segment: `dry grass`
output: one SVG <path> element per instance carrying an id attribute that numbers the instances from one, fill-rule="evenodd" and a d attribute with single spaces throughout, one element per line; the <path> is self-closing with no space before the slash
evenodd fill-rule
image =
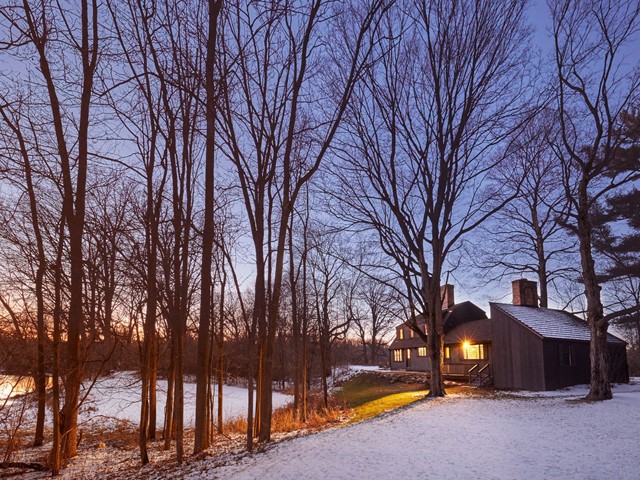
<path id="1" fill-rule="evenodd" d="M 115 421 L 115 425 L 111 425 L 106 427 L 96 425 L 91 428 L 81 428 L 82 436 L 82 443 L 89 447 L 96 447 L 102 444 L 109 446 L 126 450 L 136 449 L 138 446 L 138 426 L 124 420 Z"/>
<path id="2" fill-rule="evenodd" d="M 324 407 L 322 395 L 318 394 L 314 394 L 308 396 L 307 409 L 307 417 L 305 422 L 296 416 L 292 404 L 274 410 L 272 417 L 272 433 L 283 433 L 301 430 L 319 430 L 344 420 L 347 409 L 345 403 L 330 397 L 328 407 Z M 223 430 L 227 433 L 241 433 L 245 434 L 247 430 L 247 423 L 246 418 L 235 418 L 225 422 Z"/>

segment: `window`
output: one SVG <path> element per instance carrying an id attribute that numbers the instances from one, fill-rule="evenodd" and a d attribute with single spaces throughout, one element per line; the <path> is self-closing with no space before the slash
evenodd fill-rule
<path id="1" fill-rule="evenodd" d="M 446 348 L 445 346 L 445 359 L 450 359 L 451 357 L 451 348 L 447 346 Z"/>
<path id="2" fill-rule="evenodd" d="M 481 360 L 485 359 L 484 344 L 470 344 L 466 341 L 463 345 L 463 358 L 466 360 Z"/>
<path id="3" fill-rule="evenodd" d="M 574 366 L 574 360 L 571 345 L 565 344 L 560 344 L 559 347 L 560 366 L 564 366 L 568 367 L 570 366 Z"/>
<path id="4" fill-rule="evenodd" d="M 412 350 L 408 349 L 406 351 L 406 358 L 407 360 L 411 358 L 411 351 Z"/>
<path id="5" fill-rule="evenodd" d="M 426 347 L 419 347 L 418 350 L 418 356 L 421 357 L 426 357 L 427 353 L 427 351 Z"/>
<path id="6" fill-rule="evenodd" d="M 410 338 L 414 338 L 414 333 L 413 329 L 410 329 Z"/>
<path id="7" fill-rule="evenodd" d="M 404 329 L 402 328 L 399 329 L 398 338 L 401 340 L 405 339 L 404 338 Z"/>
<path id="8" fill-rule="evenodd" d="M 402 360 L 402 350 L 400 349 L 398 349 L 393 351 L 394 358 L 394 362 L 401 362 Z"/>

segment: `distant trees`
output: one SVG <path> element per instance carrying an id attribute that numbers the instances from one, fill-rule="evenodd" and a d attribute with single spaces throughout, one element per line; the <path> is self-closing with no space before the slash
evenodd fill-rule
<path id="1" fill-rule="evenodd" d="M 496 179 L 505 183 L 505 196 L 516 195 L 509 203 L 481 228 L 482 233 L 478 239 L 473 264 L 486 275 L 487 271 L 494 272 L 495 278 L 500 279 L 509 274 L 525 275 L 529 273 L 536 276 L 539 287 L 539 303 L 541 307 L 549 307 L 549 289 L 557 289 L 562 282 L 573 281 L 577 273 L 572 261 L 576 253 L 576 244 L 565 228 L 569 205 L 563 186 L 561 165 L 553 150 L 553 145 L 557 137 L 557 126 L 552 111 L 544 110 L 530 121 L 511 143 L 508 152 L 508 160 L 495 172 Z"/>
<path id="2" fill-rule="evenodd" d="M 363 360 L 365 365 L 378 363 L 381 357 L 386 357 L 384 350 L 384 339 L 397 323 L 404 321 L 400 314 L 400 303 L 397 295 L 393 289 L 381 282 L 368 278 L 362 278 L 355 293 L 360 304 L 360 315 L 352 315 L 353 328 L 360 341 L 363 351 Z"/>

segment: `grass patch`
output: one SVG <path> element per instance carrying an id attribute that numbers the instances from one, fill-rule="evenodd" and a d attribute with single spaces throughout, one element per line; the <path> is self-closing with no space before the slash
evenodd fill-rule
<path id="1" fill-rule="evenodd" d="M 393 410 L 421 399 L 428 393 L 423 383 L 403 383 L 399 382 L 391 383 L 389 379 L 366 373 L 362 373 L 343 384 L 335 394 L 336 399 L 353 409 L 353 415 L 349 422 L 357 422 L 377 416 L 388 411 Z"/>
<path id="2" fill-rule="evenodd" d="M 302 421 L 294 412 L 292 403 L 274 410 L 272 416 L 272 433 L 277 433 L 290 432 L 303 429 L 320 430 L 343 420 L 345 415 L 345 404 L 333 398 L 329 398 L 329 404 L 327 408 L 324 407 L 322 395 L 309 393 L 307 400 L 307 412 L 306 421 Z M 241 433 L 246 434 L 247 428 L 247 420 L 243 417 L 239 417 L 225 421 L 224 428 L 225 433 Z"/>
<path id="3" fill-rule="evenodd" d="M 353 415 L 349 421 L 353 423 L 375 417 L 384 413 L 404 406 L 424 398 L 427 394 L 428 390 L 405 392 L 387 395 L 383 397 L 373 400 L 353 408 Z"/>

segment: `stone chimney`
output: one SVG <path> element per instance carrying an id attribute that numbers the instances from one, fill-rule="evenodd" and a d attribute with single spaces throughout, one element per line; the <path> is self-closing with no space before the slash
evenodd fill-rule
<path id="1" fill-rule="evenodd" d="M 450 284 L 446 284 L 441 286 L 441 290 L 442 308 L 444 310 L 451 308 L 455 304 L 454 291 L 454 286 Z"/>
<path id="2" fill-rule="evenodd" d="M 538 307 L 537 282 L 524 279 L 519 279 L 512 282 L 513 301 L 513 305 L 520 306 Z"/>

